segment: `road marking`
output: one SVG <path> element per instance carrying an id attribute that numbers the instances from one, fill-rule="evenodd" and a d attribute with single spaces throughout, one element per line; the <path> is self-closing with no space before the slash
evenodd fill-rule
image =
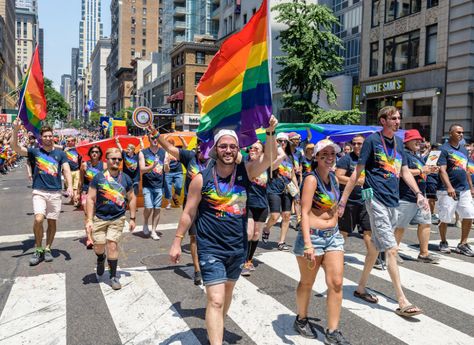
<path id="1" fill-rule="evenodd" d="M 433 277 L 408 269 L 398 265 L 400 274 L 400 278 L 403 287 L 419 294 L 424 295 L 434 300 L 459 310 L 470 315 L 474 315 L 474 292 L 469 290 Z M 365 256 L 358 254 L 352 253 L 346 255 L 346 264 L 357 269 L 362 270 L 365 258 Z M 372 270 L 371 274 L 387 281 L 391 282 L 389 274 L 386 271 Z M 353 262 L 354 258 L 358 262 Z"/>
<path id="2" fill-rule="evenodd" d="M 66 344 L 66 293 L 65 274 L 60 273 L 56 274 L 49 274 L 32 277 L 17 277 L 13 285 L 0 318 L 0 342 L 2 345 L 35 344 Z"/>
<path id="3" fill-rule="evenodd" d="M 474 264 L 463 260 L 457 259 L 448 255 L 442 255 L 438 252 L 429 251 L 429 252 L 439 259 L 438 263 L 433 265 L 434 267 L 438 267 L 471 277 L 474 277 Z M 408 257 L 416 261 L 419 254 L 419 249 L 410 246 L 404 243 L 400 243 L 401 255 Z M 419 263 L 423 265 L 425 263 Z"/>
<path id="4" fill-rule="evenodd" d="M 412 319 L 419 322 L 410 322 L 403 318 L 396 315 L 393 311 L 399 306 L 394 300 L 382 295 L 378 295 L 379 301 L 377 304 L 373 304 L 367 303 L 353 296 L 353 291 L 358 287 L 356 283 L 344 278 L 343 281 L 343 292 L 344 296 L 342 306 L 354 314 L 366 321 L 408 344 L 427 345 L 435 344 L 458 345 L 469 345 L 473 343 L 473 338 L 436 320 L 432 319 L 425 315 L 419 315 Z M 268 252 L 257 256 L 256 259 L 285 275 L 297 281 L 301 278 L 294 254 L 280 252 L 276 253 Z M 325 282 L 324 271 L 320 270 L 313 288 L 314 291 L 325 296 L 327 288 Z M 425 290 L 426 294 L 430 294 L 430 290 Z M 341 323 L 342 331 L 344 334 L 344 327 Z M 350 335 L 346 333 L 346 336 L 350 339 Z"/>
<path id="5" fill-rule="evenodd" d="M 101 281 L 100 286 L 116 328 L 123 344 L 150 344 L 148 343 L 191 345 L 201 344 L 174 307 L 163 291 L 145 267 L 139 267 L 120 270 L 120 279 L 123 289 L 116 291 L 112 290 L 108 281 Z"/>
<path id="6" fill-rule="evenodd" d="M 8 235 L 0 236 L 0 244 L 5 243 L 21 242 L 29 240 L 34 240 L 34 234 L 19 234 L 17 235 Z M 85 237 L 85 230 L 71 230 L 69 231 L 60 231 L 56 232 L 55 239 L 78 238 Z M 163 224 L 159 224 L 157 231 L 172 230 L 176 230 L 178 223 L 167 223 Z M 143 231 L 143 226 L 137 226 L 133 233 Z M 123 232 L 129 232 L 126 226 L 127 231 Z M 46 238 L 46 231 L 44 235 Z"/>

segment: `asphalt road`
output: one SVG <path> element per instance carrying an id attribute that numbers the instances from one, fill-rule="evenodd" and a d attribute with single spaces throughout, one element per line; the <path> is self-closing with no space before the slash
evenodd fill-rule
<path id="1" fill-rule="evenodd" d="M 117 292 L 110 290 L 106 281 L 98 282 L 95 273 L 95 255 L 83 246 L 81 231 L 84 217 L 83 212 L 65 203 L 58 224 L 58 233 L 53 248 L 54 261 L 29 268 L 28 261 L 33 249 L 33 240 L 27 238 L 32 232 L 32 215 L 31 190 L 24 169 L 17 170 L 0 178 L 0 312 L 0 344 L 142 344 L 207 344 L 204 319 L 206 298 L 204 291 L 192 284 L 188 245 L 184 246 L 184 261 L 177 266 L 170 265 L 167 255 L 180 214 L 180 209 L 162 210 L 161 224 L 165 225 L 160 242 L 144 238 L 140 230 L 133 233 L 125 233 L 120 245 L 121 253 L 119 261 L 123 289 Z M 374 270 L 368 285 L 378 295 L 381 302 L 378 306 L 369 305 L 353 299 L 351 282 L 358 282 L 365 250 L 361 238 L 351 236 L 346 245 L 345 286 L 340 328 L 352 344 L 474 344 L 474 259 L 454 254 L 443 256 L 441 265 L 422 264 L 412 260 L 405 260 L 402 266 L 402 280 L 408 299 L 423 308 L 425 315 L 411 320 L 400 318 L 393 313 L 395 295 L 386 272 Z M 295 312 L 295 291 L 298 275 L 293 254 L 276 251 L 276 242 L 279 229 L 275 227 L 268 245 L 260 243 L 256 256 L 257 269 L 250 278 L 240 278 L 233 306 L 226 321 L 225 340 L 230 344 L 319 344 L 317 341 L 302 339 L 292 329 Z M 325 328 L 326 310 L 322 270 L 311 303 L 312 322 L 321 333 Z M 416 231 L 410 229 L 402 242 L 407 245 L 417 245 Z M 454 227 L 449 229 L 449 238 L 458 239 L 461 231 Z M 297 233 L 290 229 L 287 243 L 292 244 Z M 436 228 L 432 226 L 431 241 L 439 239 Z M 404 249 L 403 253 L 413 257 L 414 249 Z M 141 209 L 136 224 L 143 225 Z M 53 302 L 49 301 L 56 293 L 59 297 Z M 458 242 L 451 240 L 450 245 L 454 246 Z M 37 302 L 43 298 L 45 305 Z"/>

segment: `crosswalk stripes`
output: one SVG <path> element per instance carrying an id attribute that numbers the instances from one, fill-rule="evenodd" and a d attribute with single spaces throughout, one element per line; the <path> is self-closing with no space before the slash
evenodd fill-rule
<path id="1" fill-rule="evenodd" d="M 193 288 L 191 282 L 171 273 L 167 277 L 177 280 L 166 288 L 161 273 L 152 274 L 146 267 L 120 268 L 120 278 L 123 288 L 118 291 L 113 291 L 107 278 L 102 279 L 93 287 L 103 298 L 122 344 L 179 344 L 190 345 L 207 344 L 190 326 L 187 319 L 171 301 L 176 301 L 176 297 L 171 298 L 169 289 L 175 284 L 178 298 L 184 300 L 188 289 Z M 17 277 L 14 281 L 0 317 L 0 345 L 35 344 L 66 344 L 67 319 L 66 274 L 60 273 L 26 277 Z M 262 280 L 241 278 L 237 283 L 228 317 L 248 339 L 245 343 L 261 345 L 288 344 L 303 345 L 322 344 L 323 335 L 319 333 L 318 339 L 306 339 L 297 335 L 293 328 L 296 306 L 282 300 L 277 286 L 273 289 L 262 288 Z M 397 339 L 407 344 L 474 344 L 473 332 L 464 329 L 465 334 L 453 325 L 447 325 L 442 322 L 443 318 L 435 319 L 425 315 L 417 316 L 414 323 L 398 316 L 393 312 L 398 306 L 395 301 L 384 295 L 378 295 L 379 303 L 375 305 L 366 303 L 352 295 L 357 284 L 345 277 L 343 307 L 346 315 L 352 314 L 368 326 L 377 329 L 388 337 Z M 440 307 L 449 306 L 463 311 L 467 317 L 472 316 L 473 297 L 471 291 L 415 271 L 414 269 L 401 268 L 404 287 L 438 303 Z M 281 252 L 262 252 L 255 257 L 261 264 L 256 273 L 277 274 L 288 279 L 281 284 L 286 286 L 286 294 L 294 295 L 293 288 L 299 279 L 299 271 L 293 254 Z M 319 295 L 326 296 L 324 273 L 321 269 L 313 289 Z M 360 272 L 362 265 L 353 263 L 352 258 L 363 263 L 364 256 L 353 253 L 347 253 L 349 267 Z M 387 272 L 372 271 L 383 284 L 390 285 Z M 198 302 L 205 306 L 206 297 L 197 290 Z M 353 342 L 360 344 L 372 344 L 368 334 L 366 339 Z M 44 340 L 45 332 L 52 335 Z M 201 319 L 201 330 L 206 326 Z M 323 316 L 322 327 L 326 323 Z M 179 283 L 185 287 L 178 288 Z M 346 334 L 352 341 L 350 334 Z"/>

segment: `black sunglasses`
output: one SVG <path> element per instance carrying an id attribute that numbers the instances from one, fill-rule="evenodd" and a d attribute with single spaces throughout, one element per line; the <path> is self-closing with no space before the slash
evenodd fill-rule
<path id="1" fill-rule="evenodd" d="M 121 162 L 122 160 L 122 158 L 112 157 L 113 158 L 108 158 L 109 160 Z"/>

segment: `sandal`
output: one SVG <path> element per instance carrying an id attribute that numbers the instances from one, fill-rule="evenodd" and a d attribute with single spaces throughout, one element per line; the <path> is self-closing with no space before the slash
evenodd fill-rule
<path id="1" fill-rule="evenodd" d="M 263 231 L 262 234 L 262 239 L 263 243 L 266 243 L 264 244 L 268 243 L 269 235 L 270 237 L 270 232 L 267 232 Z"/>
<path id="2" fill-rule="evenodd" d="M 369 303 L 378 303 L 378 299 L 376 295 L 368 293 L 369 292 L 359 293 L 356 289 L 353 294 L 354 296 L 363 300 Z"/>
<path id="3" fill-rule="evenodd" d="M 402 308 L 397 308 L 395 311 L 396 314 L 400 316 L 409 317 L 415 316 L 423 313 L 423 311 L 416 306 L 414 305 L 409 305 Z M 419 310 L 414 310 L 414 309 L 418 309 Z M 409 311 L 409 310 L 413 310 L 414 311 Z"/>

